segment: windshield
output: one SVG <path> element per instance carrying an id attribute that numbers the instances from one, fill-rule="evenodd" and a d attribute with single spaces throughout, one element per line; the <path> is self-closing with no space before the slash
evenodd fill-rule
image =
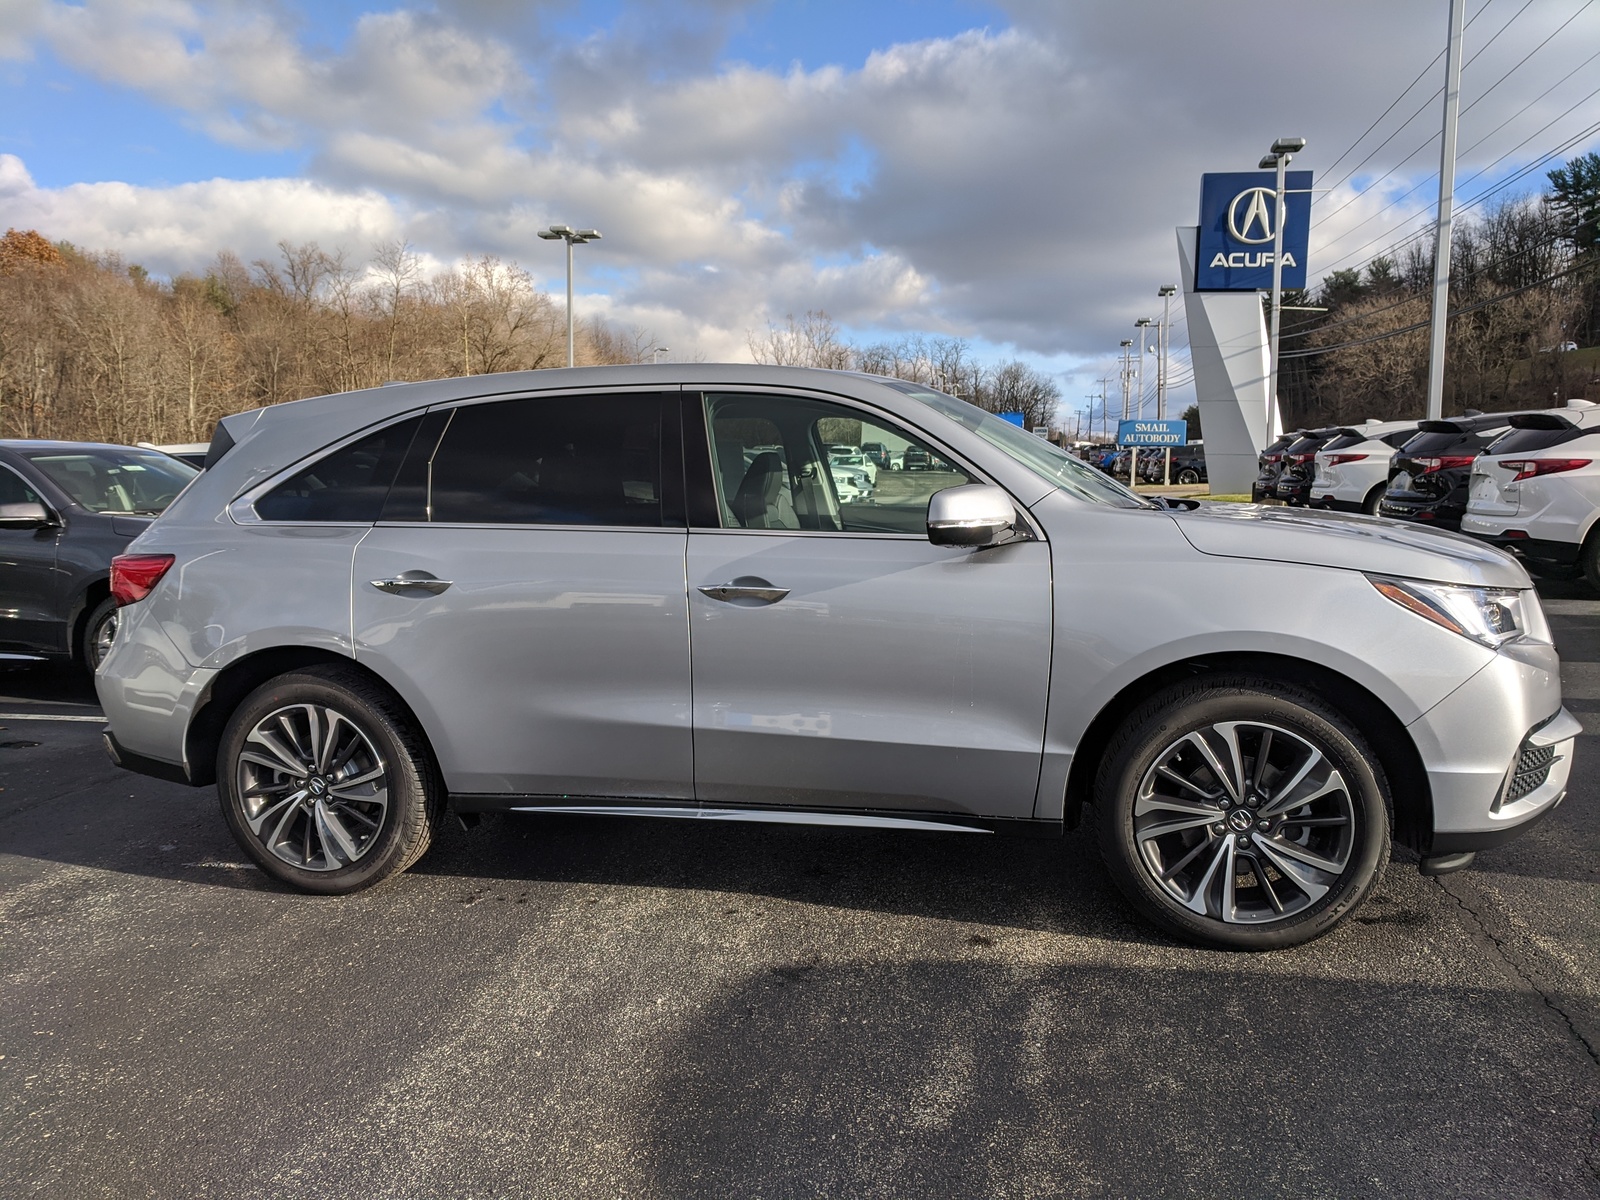
<path id="1" fill-rule="evenodd" d="M 187 464 L 163 453 L 111 447 L 85 448 L 78 450 L 45 450 L 24 452 L 31 462 L 80 505 L 94 513 L 157 516 L 199 472 Z"/>
<path id="2" fill-rule="evenodd" d="M 1059 490 L 1080 500 L 1126 508 L 1154 508 L 1159 506 L 1137 496 L 1107 476 L 1053 444 L 971 404 L 930 389 L 924 385 L 883 378 L 884 383 L 957 421 Z"/>

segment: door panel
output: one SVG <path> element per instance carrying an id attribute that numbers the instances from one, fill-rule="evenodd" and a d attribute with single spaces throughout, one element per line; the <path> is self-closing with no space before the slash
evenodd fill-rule
<path id="1" fill-rule="evenodd" d="M 1037 540 L 981 551 L 937 547 L 919 538 L 697 530 L 689 535 L 688 572 L 693 654 L 696 794 L 702 803 L 945 811 L 1023 818 L 1032 816 L 1041 760 L 1051 644 L 1050 548 Z M 699 590 L 729 584 L 742 588 L 725 601 Z M 745 588 L 788 590 L 775 602 L 752 597 Z"/>
<path id="2" fill-rule="evenodd" d="M 0 529 L 0 646 L 29 651 L 59 652 L 67 649 L 65 582 L 57 563 L 62 527 L 58 525 L 43 529 Z M 8 466 L 0 463 L 0 503 L 44 503 L 42 496 Z"/>
<path id="3" fill-rule="evenodd" d="M 685 601 L 684 530 L 613 530 L 430 525 L 377 526 L 356 551 L 353 597 L 355 653 L 392 683 L 423 720 L 452 792 L 679 798 L 692 797 L 689 650 Z M 450 583 L 440 592 L 401 586 L 379 589 L 370 581 L 399 579 L 411 571 Z"/>

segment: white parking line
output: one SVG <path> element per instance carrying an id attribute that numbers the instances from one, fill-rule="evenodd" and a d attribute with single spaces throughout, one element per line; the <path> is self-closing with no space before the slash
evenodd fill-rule
<path id="1" fill-rule="evenodd" d="M 0 713 L 0 721 L 17 721 L 90 722 L 100 724 L 107 724 L 106 718 L 102 715 L 89 716 L 83 715 L 13 713 Z"/>

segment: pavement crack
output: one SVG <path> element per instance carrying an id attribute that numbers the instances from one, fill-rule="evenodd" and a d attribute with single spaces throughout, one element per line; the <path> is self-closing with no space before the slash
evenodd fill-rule
<path id="1" fill-rule="evenodd" d="M 1484 942 L 1493 947 L 1497 958 L 1506 970 L 1558 1017 L 1595 1066 L 1600 1068 L 1600 1048 L 1572 1015 L 1543 984 L 1538 975 L 1526 967 L 1511 950 L 1506 939 L 1496 934 L 1468 900 L 1447 885 L 1446 877 L 1436 875 L 1432 880 L 1465 916 Z M 1588 1145 L 1583 1152 L 1588 1171 L 1593 1178 L 1600 1179 L 1600 1106 L 1590 1110 L 1591 1127 Z"/>
<path id="2" fill-rule="evenodd" d="M 1434 882 L 1470 920 L 1475 930 L 1495 948 L 1498 958 L 1529 990 L 1539 997 L 1547 1008 L 1559 1017 L 1596 1066 L 1600 1068 L 1600 1048 L 1560 1002 L 1544 985 L 1539 976 L 1526 968 L 1517 955 L 1512 953 L 1506 940 L 1495 933 L 1465 898 L 1448 886 L 1445 876 L 1434 876 Z"/>

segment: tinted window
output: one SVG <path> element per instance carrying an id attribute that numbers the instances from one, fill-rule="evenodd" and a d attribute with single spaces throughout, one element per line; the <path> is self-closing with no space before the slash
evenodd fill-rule
<path id="1" fill-rule="evenodd" d="M 376 521 L 381 513 L 387 493 L 422 418 L 417 417 L 386 427 L 327 455 L 299 472 L 254 503 L 255 511 L 263 520 L 321 522 L 368 523 Z"/>
<path id="2" fill-rule="evenodd" d="M 1405 457 L 1430 456 L 1452 453 L 1475 453 L 1505 431 L 1498 429 L 1475 433 L 1469 431 L 1435 432 L 1420 432 L 1404 443 L 1400 453 Z"/>
<path id="3" fill-rule="evenodd" d="M 187 464 L 160 453 L 108 447 L 68 451 L 46 450 L 23 452 L 30 462 L 81 506 L 95 513 L 158 515 L 199 472 Z"/>
<path id="4" fill-rule="evenodd" d="M 1492 444 L 1490 450 L 1494 455 L 1535 452 L 1559 445 L 1583 436 L 1585 431 L 1576 427 L 1556 428 L 1512 428 Z"/>
<path id="5" fill-rule="evenodd" d="M 1359 444 L 1368 440 L 1364 434 L 1338 434 L 1320 447 L 1321 451 L 1335 451 Z"/>
<path id="6" fill-rule="evenodd" d="M 536 397 L 456 408 L 432 459 L 430 509 L 433 522 L 480 524 L 539 524 L 662 527 L 662 399 L 656 395 Z"/>
<path id="7" fill-rule="evenodd" d="M 708 427 L 722 524 L 725 528 L 858 533 L 901 533 L 925 536 L 928 502 L 934 492 L 973 481 L 965 471 L 935 456 L 921 440 L 870 415 L 841 405 L 796 397 L 749 395 L 714 395 L 707 398 Z M 865 441 L 875 441 L 902 459 L 899 471 L 877 465 L 854 450 Z"/>
<path id="8" fill-rule="evenodd" d="M 29 503 L 43 503 L 41 497 L 15 473 L 4 465 L 0 465 L 0 504 Z"/>

